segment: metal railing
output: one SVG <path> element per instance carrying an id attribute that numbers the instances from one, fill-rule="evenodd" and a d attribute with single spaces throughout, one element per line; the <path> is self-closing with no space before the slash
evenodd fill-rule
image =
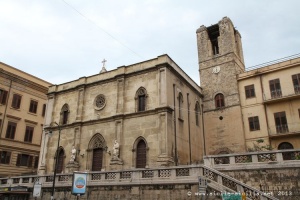
<path id="1" fill-rule="evenodd" d="M 279 63 L 293 59 L 300 58 L 300 53 L 296 54 L 289 56 L 278 59 L 271 61 L 256 65 L 252 66 L 246 68 L 246 71 L 249 71 L 260 68 L 271 65 Z"/>

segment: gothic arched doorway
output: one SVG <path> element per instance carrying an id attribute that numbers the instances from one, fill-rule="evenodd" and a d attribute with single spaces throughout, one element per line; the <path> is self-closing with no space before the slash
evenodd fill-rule
<path id="1" fill-rule="evenodd" d="M 91 165 L 90 169 L 93 171 L 101 171 L 102 167 L 103 169 L 104 154 L 103 154 L 106 148 L 106 144 L 104 139 L 102 135 L 98 133 L 92 137 L 92 138 L 89 143 L 89 147 L 88 152 L 89 150 L 89 156 Z"/>

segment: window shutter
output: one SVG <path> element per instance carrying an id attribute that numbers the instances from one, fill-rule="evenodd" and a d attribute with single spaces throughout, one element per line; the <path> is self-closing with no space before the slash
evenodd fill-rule
<path id="1" fill-rule="evenodd" d="M 27 165 L 28 167 L 32 167 L 33 156 L 29 156 Z"/>
<path id="2" fill-rule="evenodd" d="M 20 166 L 21 158 L 22 154 L 18 154 L 17 159 L 16 166 Z"/>
<path id="3" fill-rule="evenodd" d="M 8 164 L 10 163 L 11 152 L 6 152 L 5 163 Z"/>

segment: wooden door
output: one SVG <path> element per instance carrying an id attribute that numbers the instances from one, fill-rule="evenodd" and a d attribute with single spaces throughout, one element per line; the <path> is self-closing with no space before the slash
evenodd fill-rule
<path id="1" fill-rule="evenodd" d="M 103 153 L 103 149 L 101 148 L 95 148 L 97 149 L 93 149 L 93 154 L 92 167 L 92 171 L 101 171 L 102 167 Z"/>

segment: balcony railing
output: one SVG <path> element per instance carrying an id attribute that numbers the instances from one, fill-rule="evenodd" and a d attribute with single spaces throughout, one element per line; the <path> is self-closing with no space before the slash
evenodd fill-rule
<path id="1" fill-rule="evenodd" d="M 289 132 L 288 125 L 287 124 L 284 124 L 276 126 L 276 133 L 288 133 Z"/>
<path id="2" fill-rule="evenodd" d="M 300 85 L 294 85 L 294 88 L 295 94 L 299 94 L 300 92 Z"/>
<path id="3" fill-rule="evenodd" d="M 281 89 L 279 89 L 271 91 L 271 97 L 272 99 L 277 98 L 278 98 L 282 97 L 282 93 Z"/>
<path id="4" fill-rule="evenodd" d="M 274 126 L 270 126 L 269 133 L 270 136 L 277 136 L 287 134 L 294 134 L 299 133 L 300 135 L 300 124 L 298 123 L 289 123 L 287 124 L 283 124 Z"/>

